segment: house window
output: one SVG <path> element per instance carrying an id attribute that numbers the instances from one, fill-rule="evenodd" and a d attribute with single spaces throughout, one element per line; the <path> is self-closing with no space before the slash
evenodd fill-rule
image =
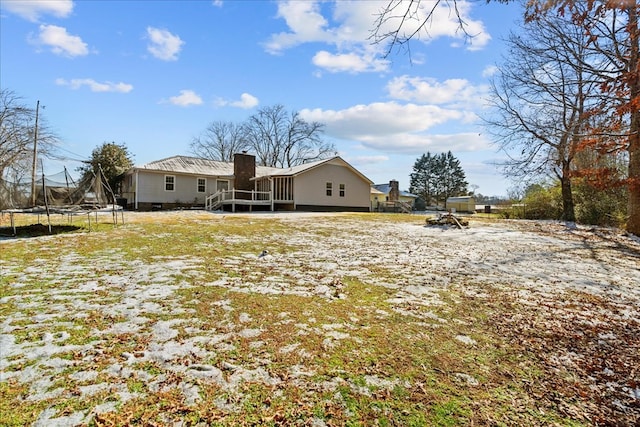
<path id="1" fill-rule="evenodd" d="M 228 191 L 229 189 L 229 181 L 227 180 L 217 180 L 216 183 L 216 187 L 217 191 L 223 191 L 221 190 Z"/>
<path id="2" fill-rule="evenodd" d="M 331 182 L 327 182 L 326 185 L 326 195 L 328 196 L 332 196 L 332 184 Z"/>
<path id="3" fill-rule="evenodd" d="M 339 196 L 341 197 L 345 197 L 345 184 L 339 184 Z"/>
<path id="4" fill-rule="evenodd" d="M 206 191 L 206 179 L 204 178 L 197 178 L 197 192 L 200 193 L 205 193 Z"/>
<path id="5" fill-rule="evenodd" d="M 165 175 L 165 191 L 175 191 L 175 176 L 171 175 Z"/>

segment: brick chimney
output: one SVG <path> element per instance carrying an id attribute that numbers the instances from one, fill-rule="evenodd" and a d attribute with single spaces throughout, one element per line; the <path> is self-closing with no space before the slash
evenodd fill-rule
<path id="1" fill-rule="evenodd" d="M 388 198 L 389 196 L 389 201 L 394 202 L 398 201 L 399 199 L 399 182 L 396 180 L 391 180 L 389 183 L 389 193 Z"/>
<path id="2" fill-rule="evenodd" d="M 250 180 L 256 176 L 256 167 L 255 156 L 243 152 L 241 153 L 235 153 L 233 158 L 234 160 L 234 174 L 235 180 L 234 189 L 241 190 L 250 191 L 254 189 L 254 183 Z"/>

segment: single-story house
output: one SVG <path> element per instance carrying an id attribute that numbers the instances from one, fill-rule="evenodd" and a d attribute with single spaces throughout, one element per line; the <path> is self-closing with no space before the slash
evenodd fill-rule
<path id="1" fill-rule="evenodd" d="M 456 197 L 451 197 L 447 198 L 446 203 L 446 208 L 452 211 L 461 212 L 468 212 L 473 213 L 476 209 L 476 202 L 474 196 L 460 196 Z"/>
<path id="2" fill-rule="evenodd" d="M 411 211 L 418 196 L 408 192 L 399 190 L 399 184 L 397 180 L 392 180 L 387 184 L 376 184 L 371 186 L 370 197 L 371 206 L 373 211 Z"/>
<path id="3" fill-rule="evenodd" d="M 197 206 L 212 210 L 227 209 L 235 211 L 237 207 L 242 209 L 336 211 L 370 211 L 370 189 L 371 181 L 339 156 L 287 168 L 256 166 L 255 156 L 244 153 L 234 154 L 234 162 L 224 162 L 185 156 L 175 156 L 131 168 L 124 175 L 122 196 L 130 209 L 141 210 L 166 209 Z"/>

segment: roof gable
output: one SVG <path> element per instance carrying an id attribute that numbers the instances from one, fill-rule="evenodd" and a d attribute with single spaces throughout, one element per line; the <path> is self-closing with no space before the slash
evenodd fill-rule
<path id="1" fill-rule="evenodd" d="M 316 161 L 295 166 L 277 171 L 268 175 L 273 176 L 295 176 L 300 175 L 309 171 L 327 164 L 334 164 L 346 167 L 363 180 L 372 185 L 372 181 L 339 156 L 334 156 L 336 157 Z"/>

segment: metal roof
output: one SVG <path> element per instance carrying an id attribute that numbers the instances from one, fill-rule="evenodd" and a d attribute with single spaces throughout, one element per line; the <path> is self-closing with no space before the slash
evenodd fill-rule
<path id="1" fill-rule="evenodd" d="M 133 169 L 186 174 L 197 175 L 216 176 L 233 178 L 234 174 L 234 164 L 231 162 L 224 162 L 192 157 L 178 155 L 134 167 Z M 260 166 L 256 166 L 256 177 L 281 176 L 294 176 L 319 166 L 326 163 L 338 162 L 348 167 L 354 172 L 370 183 L 371 181 L 341 158 L 337 156 L 332 158 L 321 160 L 287 168 L 279 168 Z"/>
<path id="2" fill-rule="evenodd" d="M 378 184 L 371 186 L 384 194 L 388 194 L 390 190 L 390 185 L 391 184 L 388 183 L 384 184 Z M 400 196 L 417 198 L 420 196 L 404 191 L 398 191 Z"/>
<path id="3" fill-rule="evenodd" d="M 179 173 L 203 175 L 226 176 L 233 176 L 233 163 L 215 161 L 199 158 L 183 156 L 174 156 L 134 167 L 134 169 Z"/>
<path id="4" fill-rule="evenodd" d="M 448 198 L 447 197 L 447 202 L 468 202 L 472 200 L 476 200 L 474 196 L 453 196 Z"/>
<path id="5" fill-rule="evenodd" d="M 186 156 L 174 156 L 133 167 L 136 169 L 153 171 L 177 173 L 197 175 L 216 176 L 233 178 L 234 174 L 234 163 L 218 161 Z M 262 176 L 269 175 L 282 169 L 259 166 L 256 166 L 256 176 Z"/>

